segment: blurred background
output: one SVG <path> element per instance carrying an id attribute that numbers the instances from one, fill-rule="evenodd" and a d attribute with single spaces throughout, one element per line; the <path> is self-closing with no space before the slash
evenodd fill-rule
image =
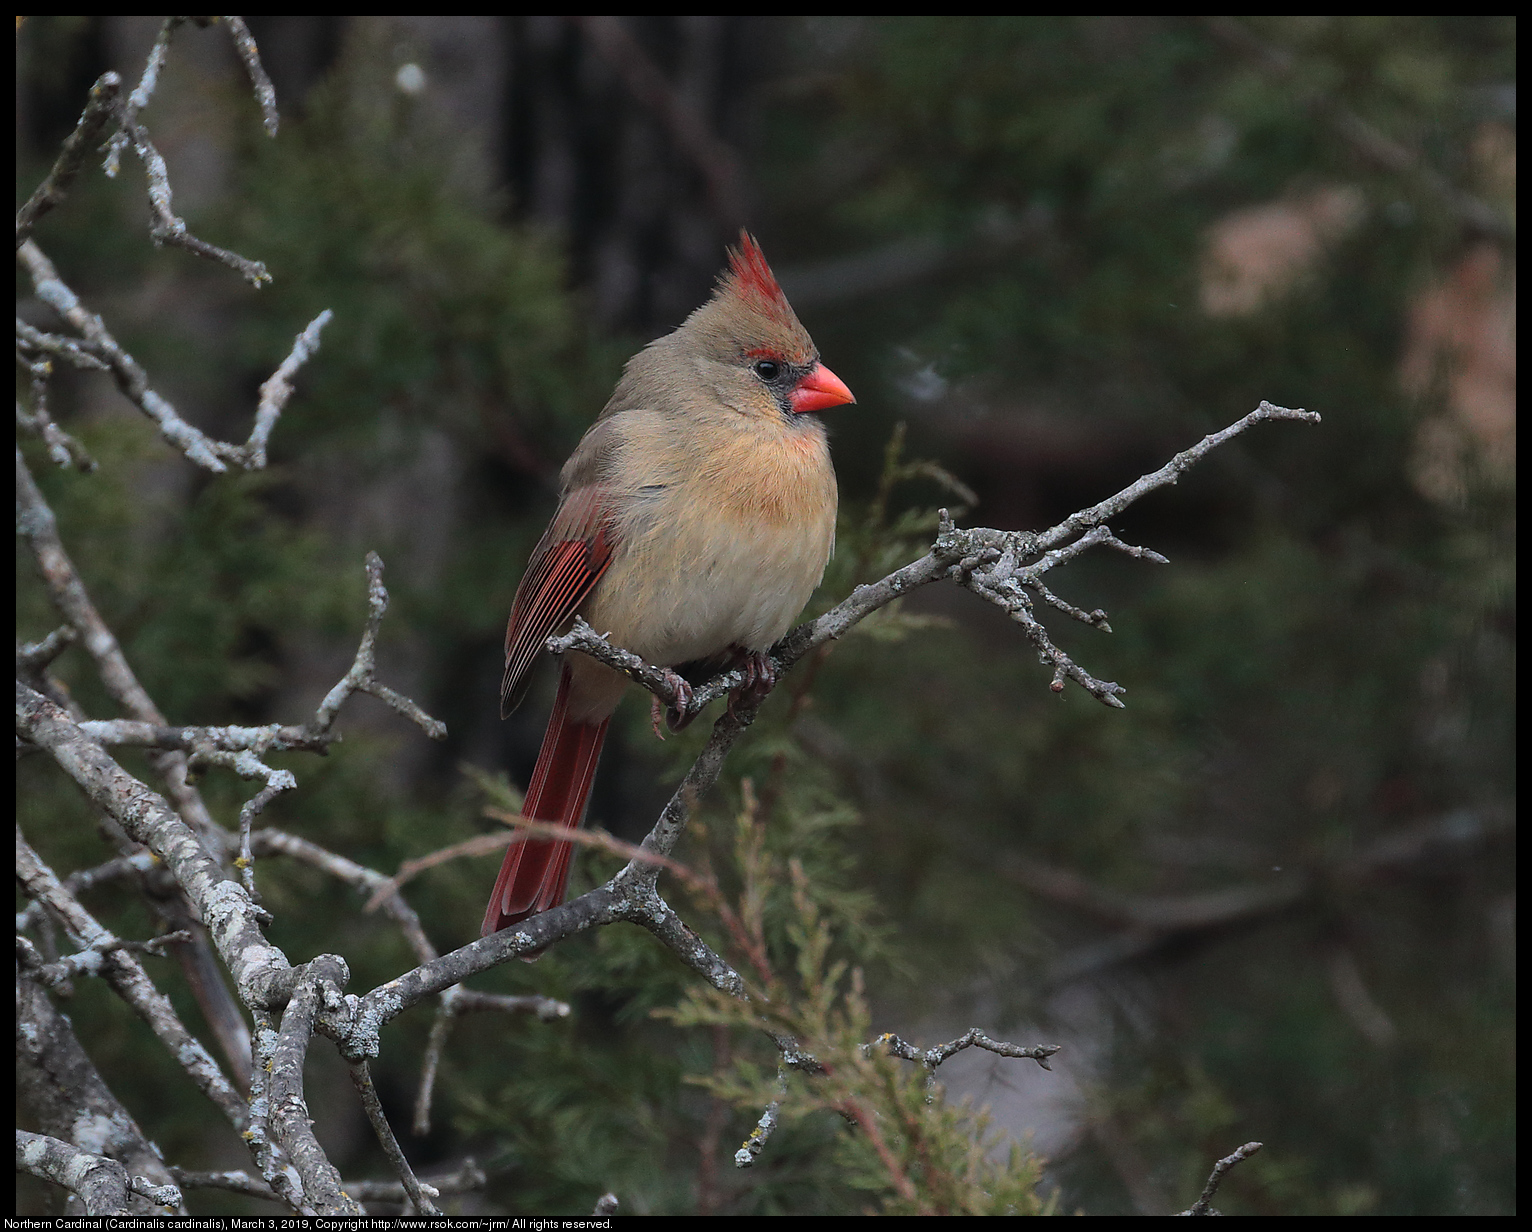
<path id="1" fill-rule="evenodd" d="M 827 416 L 842 493 L 840 546 L 813 611 L 924 551 L 935 507 L 977 498 L 962 524 L 1041 530 L 1269 400 L 1322 412 L 1323 426 L 1263 425 L 1129 511 L 1113 529 L 1170 557 L 1168 567 L 1097 552 L 1053 576 L 1056 592 L 1111 615 L 1112 634 L 1054 619 L 1053 636 L 1093 674 L 1127 687 L 1122 712 L 1050 683 L 1014 626 L 969 594 L 933 586 L 784 685 L 732 758 L 707 817 L 731 818 L 749 776 L 772 837 L 845 905 L 845 953 L 865 969 L 877 1027 L 929 1046 L 977 1025 L 999 1039 L 1065 1045 L 1053 1071 L 966 1052 L 940 1074 L 1049 1160 L 1043 1185 L 1067 1212 L 1168 1214 L 1195 1199 L 1212 1161 L 1252 1138 L 1267 1149 L 1232 1174 L 1217 1203 L 1228 1214 L 1506 1214 L 1514 1210 L 1514 870 L 1515 26 L 1511 18 L 407 18 L 251 17 L 283 119 L 270 141 L 224 30 L 181 28 L 145 122 L 168 162 L 177 208 L 201 237 L 267 263 L 275 282 L 255 293 L 229 270 L 150 243 L 140 168 L 107 181 L 92 164 L 35 239 L 187 419 L 224 439 L 245 439 L 259 386 L 320 308 L 336 313 L 257 474 L 212 478 L 171 452 L 105 378 L 64 374 L 54 411 L 103 464 L 93 477 L 57 471 L 34 439 L 22 444 L 94 596 L 171 723 L 302 722 L 350 662 L 363 621 L 367 549 L 387 562 L 382 676 L 450 726 L 439 746 L 367 697 L 350 704 L 329 757 L 279 757 L 300 779 L 263 817 L 379 870 L 495 827 L 480 812 L 497 779 L 524 786 L 546 721 L 551 680 L 507 723 L 495 709 L 504 621 L 525 559 L 555 505 L 557 471 L 633 351 L 703 302 L 741 224 L 754 230 L 825 359 L 859 398 Z M 455 1028 L 428 1134 L 405 1145 L 428 1172 L 475 1155 L 492 1185 L 459 1209 L 581 1214 L 609 1188 L 631 1213 L 835 1213 L 866 1205 L 823 1147 L 839 1132 L 829 1113 L 785 1128 L 749 1173 L 729 1161 L 754 1119 L 686 1083 L 755 1043 L 654 1020 L 691 979 L 644 934 L 617 926 L 480 980 L 480 988 L 560 996 L 574 1011 L 555 1023 L 478 1014 Z M 39 182 L 102 70 L 136 83 L 159 19 L 32 17 L 17 34 L 18 203 Z M 67 1007 L 108 1079 L 173 1162 L 207 1168 L 248 1164 L 144 1028 L 93 981 Z M 345 953 L 360 991 L 414 964 L 400 938 L 320 873 L 265 860 L 260 883 L 288 954 Z M 636 696 L 614 724 L 590 817 L 623 839 L 642 836 L 707 727 L 658 743 Z M 22 828 L 61 873 L 105 858 L 75 791 L 34 757 L 20 766 Z M 440 950 L 473 940 L 498 855 L 433 868 L 407 891 Z M 346 1177 L 388 1175 L 331 1049 L 309 1065 L 318 1130 Z M 396 1124 L 407 1125 L 431 1013 L 422 1007 L 389 1028 L 376 1074 Z M 37 639 L 55 622 L 25 556 L 18 557 L 19 635 Z M 101 889 L 89 905 L 134 937 L 153 927 L 126 890 Z M 78 651 L 57 668 L 93 716 L 114 713 Z M 252 788 L 215 770 L 202 789 L 227 825 Z M 585 854 L 573 889 L 604 879 L 614 861 Z M 192 1209 L 228 1213 L 261 1205 L 209 1192 Z M 20 281 L 22 317 L 53 327 Z M 189 1025 L 202 1021 L 161 965 Z"/>

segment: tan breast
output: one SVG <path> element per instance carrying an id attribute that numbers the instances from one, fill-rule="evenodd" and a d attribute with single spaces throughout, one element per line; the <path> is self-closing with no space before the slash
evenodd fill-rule
<path id="1" fill-rule="evenodd" d="M 734 646 L 763 651 L 790 628 L 820 580 L 833 548 L 837 494 L 825 436 L 818 425 L 767 424 L 691 433 L 632 471 L 655 481 L 629 491 L 618 553 L 583 613 L 593 626 L 650 661 L 669 665 L 716 655 Z"/>

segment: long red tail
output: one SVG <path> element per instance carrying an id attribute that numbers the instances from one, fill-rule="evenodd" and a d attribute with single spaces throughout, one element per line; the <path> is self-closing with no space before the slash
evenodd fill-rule
<path id="1" fill-rule="evenodd" d="M 571 676 L 567 667 L 562 670 L 556 699 L 523 807 L 523 815 L 534 820 L 559 823 L 572 829 L 582 824 L 587 801 L 610 719 L 593 724 L 572 721 L 567 714 Z M 557 840 L 524 839 L 513 842 L 506 854 L 482 923 L 481 936 L 486 936 L 559 904 L 563 900 L 574 844 Z"/>

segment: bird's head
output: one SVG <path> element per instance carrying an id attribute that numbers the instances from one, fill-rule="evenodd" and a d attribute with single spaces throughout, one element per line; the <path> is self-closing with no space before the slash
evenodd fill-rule
<path id="1" fill-rule="evenodd" d="M 693 362 L 704 385 L 728 408 L 752 418 L 765 418 L 793 424 L 800 416 L 856 401 L 847 385 L 821 362 L 817 349 L 782 292 L 756 240 L 742 230 L 739 247 L 729 249 L 729 268 L 721 275 L 713 297 L 691 315 L 675 333 L 655 345 Z"/>

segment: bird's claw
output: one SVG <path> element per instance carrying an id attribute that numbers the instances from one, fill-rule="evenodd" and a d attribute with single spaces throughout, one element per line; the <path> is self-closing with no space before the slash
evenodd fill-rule
<path id="1" fill-rule="evenodd" d="M 663 674 L 671 692 L 671 698 L 663 710 L 665 724 L 673 733 L 682 730 L 695 718 L 693 686 L 683 677 L 669 668 L 664 668 Z M 659 721 L 661 714 L 661 700 L 656 694 L 651 713 L 652 725 L 657 737 L 664 738 L 659 729 Z"/>
<path id="2" fill-rule="evenodd" d="M 777 684 L 776 666 L 768 652 L 746 652 L 741 667 L 744 678 L 743 683 L 731 692 L 728 705 L 729 713 L 733 714 L 736 701 L 746 702 L 753 706 L 758 706 Z"/>

